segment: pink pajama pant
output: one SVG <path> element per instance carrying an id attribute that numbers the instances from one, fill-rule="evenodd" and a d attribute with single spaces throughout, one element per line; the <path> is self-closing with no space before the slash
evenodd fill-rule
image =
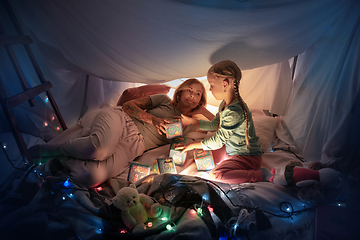
<path id="1" fill-rule="evenodd" d="M 223 147 L 217 150 L 212 150 L 214 161 L 216 166 L 210 173 L 208 178 L 227 183 L 232 183 L 239 184 L 247 182 L 259 182 L 263 180 L 262 174 L 259 170 L 261 166 L 262 160 L 262 156 L 237 155 L 231 156 L 227 155 L 225 145 Z"/>
<path id="2" fill-rule="evenodd" d="M 95 186 L 105 181 L 122 173 L 133 159 L 141 155 L 145 150 L 144 141 L 135 124 L 127 114 L 119 107 L 109 107 L 95 110 L 88 113 L 74 126 L 68 129 L 46 144 L 41 145 L 41 155 L 44 156 L 58 155 L 63 156 L 63 162 L 70 170 L 70 175 L 74 182 L 89 187 Z"/>

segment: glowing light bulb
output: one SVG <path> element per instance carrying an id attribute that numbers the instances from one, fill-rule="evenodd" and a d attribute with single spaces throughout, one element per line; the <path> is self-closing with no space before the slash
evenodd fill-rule
<path id="1" fill-rule="evenodd" d="M 7 149 L 7 144 L 5 143 L 3 143 L 3 147 L 2 145 L 3 149 Z"/>
<path id="2" fill-rule="evenodd" d="M 55 116 L 52 116 L 51 119 L 53 122 L 55 120 Z"/>
<path id="3" fill-rule="evenodd" d="M 62 196 L 62 200 L 65 200 L 67 198 L 63 197 Z"/>
<path id="4" fill-rule="evenodd" d="M 167 217 L 163 217 L 162 219 L 161 217 L 161 220 L 166 221 L 169 219 Z"/>
<path id="5" fill-rule="evenodd" d="M 213 212 L 214 209 L 210 206 L 208 206 L 208 208 L 209 212 Z"/>
<path id="6" fill-rule="evenodd" d="M 66 187 L 69 187 L 71 183 L 70 184 L 69 178 L 62 184 Z"/>
<path id="7" fill-rule="evenodd" d="M 167 225 L 166 226 L 167 231 L 168 230 L 172 230 L 174 228 L 169 224 Z"/>
<path id="8" fill-rule="evenodd" d="M 48 124 L 46 121 L 43 123 L 43 127 L 44 125 L 45 127 L 49 125 Z"/>
<path id="9" fill-rule="evenodd" d="M 48 97 L 47 96 L 44 100 L 45 103 L 48 103 L 49 101 Z"/>
<path id="10" fill-rule="evenodd" d="M 346 207 L 346 203 L 339 203 L 341 202 L 337 203 L 337 206 L 340 207 Z"/>
<path id="11" fill-rule="evenodd" d="M 236 230 L 238 226 L 238 224 L 235 224 L 234 226 L 234 230 Z"/>
<path id="12" fill-rule="evenodd" d="M 150 228 L 153 226 L 152 222 L 148 222 L 147 226 Z"/>

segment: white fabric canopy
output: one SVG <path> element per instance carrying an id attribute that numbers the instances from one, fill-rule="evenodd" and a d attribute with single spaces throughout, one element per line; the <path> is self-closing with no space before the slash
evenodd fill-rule
<path id="1" fill-rule="evenodd" d="M 54 67 L 80 72 L 110 80 L 117 80 L 129 82 L 155 82 L 172 80 L 182 77 L 203 77 L 210 65 L 224 59 L 232 59 L 244 70 L 281 62 L 303 52 L 315 42 L 341 15 L 350 1 L 337 1 L 333 0 L 321 1 L 304 0 L 300 1 L 280 0 L 267 1 L 261 0 L 238 1 L 232 0 L 213 1 L 155 0 L 151 1 L 137 0 L 108 1 L 84 0 L 76 1 L 16 0 L 11 2 L 21 19 L 32 31 L 31 35 L 39 48 L 43 58 Z"/>
<path id="2" fill-rule="evenodd" d="M 11 4 L 26 33 L 30 35 L 34 42 L 32 48 L 45 76 L 53 85 L 52 92 L 68 125 L 74 124 L 84 110 L 98 107 L 104 104 L 114 104 L 124 89 L 137 83 L 159 83 L 181 78 L 204 76 L 211 65 L 221 60 L 230 59 L 236 62 L 244 72 L 240 91 L 250 108 L 263 109 L 282 115 L 300 149 L 309 161 L 321 160 L 330 165 L 334 164 L 346 173 L 360 158 L 357 124 L 359 117 L 359 27 L 360 4 L 357 0 L 336 1 L 332 0 L 315 1 L 311 0 L 251 0 L 247 1 L 227 0 L 121 0 L 105 0 L 101 1 L 91 0 L 12 0 Z M 1 59 L 0 74 L 9 91 L 16 93 L 20 88 L 12 79 L 11 67 L 1 47 Z M 32 86 L 39 84 L 27 62 L 20 58 L 29 82 Z M 292 83 L 289 59 L 300 54 L 294 81 Z M 5 18 L 2 8 L 1 20 L 9 34 L 14 34 Z M 86 74 L 90 76 L 88 84 L 85 78 Z"/>

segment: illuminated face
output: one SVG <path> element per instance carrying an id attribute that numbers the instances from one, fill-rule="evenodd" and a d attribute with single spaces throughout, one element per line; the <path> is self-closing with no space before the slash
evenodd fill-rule
<path id="1" fill-rule="evenodd" d="M 188 87 L 181 92 L 181 100 L 180 98 L 181 103 L 185 106 L 191 107 L 192 109 L 198 106 L 202 96 L 203 92 L 202 88 L 200 84 L 195 83 L 188 86 Z"/>
<path id="2" fill-rule="evenodd" d="M 212 73 L 209 73 L 207 76 L 207 80 L 208 80 L 210 87 L 209 91 L 210 90 L 215 98 L 215 99 L 220 100 L 224 99 L 225 94 L 224 92 L 223 81 L 222 81 L 214 76 L 216 75 Z"/>

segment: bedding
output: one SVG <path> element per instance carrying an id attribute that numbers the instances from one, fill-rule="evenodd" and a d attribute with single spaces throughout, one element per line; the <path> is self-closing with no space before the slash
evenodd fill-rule
<path id="1" fill-rule="evenodd" d="M 157 239 L 244 239 L 314 239 L 316 230 L 315 226 L 316 212 L 314 207 L 299 200 L 294 189 L 267 182 L 236 184 L 228 184 L 207 180 L 207 171 L 198 171 L 193 156 L 193 151 L 188 151 L 184 165 L 176 167 L 177 174 L 150 174 L 135 182 L 139 192 L 147 194 L 166 207 L 168 215 L 167 220 L 158 219 L 153 221 L 153 225 L 140 234 L 131 233 L 122 223 L 119 211 L 110 202 L 120 188 L 128 185 L 129 166 L 117 176 L 94 188 L 87 189 L 72 182 L 65 167 L 61 163 L 62 158 L 51 158 L 45 164 L 32 166 L 27 170 L 13 175 L 1 189 L 0 222 L 0 230 L 4 239 Z M 275 167 L 283 166 L 291 159 L 303 159 L 296 147 L 290 133 L 281 118 L 266 116 L 261 109 L 251 109 L 257 135 L 264 151 L 262 167 L 270 170 Z M 133 161 L 151 166 L 157 158 L 165 158 L 169 156 L 170 143 L 147 151 Z M 188 141 L 196 141 L 212 136 L 212 132 L 191 132 L 185 136 Z M 39 138 L 25 133 L 24 138 L 29 146 L 44 142 Z M 1 142 L 12 146 L 10 133 L 0 135 Z M 200 208 L 206 210 L 203 215 L 195 214 Z M 20 154 L 14 150 L 16 160 Z"/>
<path id="2" fill-rule="evenodd" d="M 247 239 L 314 239 L 316 230 L 315 226 L 316 212 L 314 206 L 305 204 L 298 199 L 294 190 L 283 186 L 267 182 L 236 184 L 227 184 L 206 180 L 206 172 L 198 172 L 190 153 L 184 165 L 177 168 L 178 174 L 151 174 L 139 180 L 135 183 L 139 191 L 149 195 L 167 207 L 170 218 L 166 220 L 157 219 L 153 222 L 153 226 L 141 234 L 134 234 L 125 229 L 120 217 L 120 213 L 111 203 L 111 199 L 120 188 L 128 185 L 126 171 L 115 178 L 111 179 L 95 188 L 87 189 L 73 183 L 69 178 L 66 170 L 57 158 L 52 158 L 45 164 L 33 166 L 27 171 L 23 171 L 1 188 L 0 222 L 0 229 L 3 239 L 157 239 L 234 239 L 238 238 Z M 288 151 L 277 150 L 264 153 L 263 167 L 270 168 L 276 166 L 281 166 L 289 160 L 301 156 L 294 154 L 295 147 L 279 139 L 286 139 L 287 133 L 282 136 L 276 135 L 270 144 L 273 149 L 283 149 Z M 151 164 L 155 158 L 168 156 L 169 146 L 165 145 L 148 151 L 134 161 Z M 212 133 L 201 133 L 197 132 L 187 135 L 189 141 L 197 140 L 206 137 Z M 25 140 L 31 145 L 42 140 L 28 135 Z M 194 210 L 198 210 L 199 206 L 206 206 L 204 215 L 194 215 Z M 280 130 L 273 129 L 274 133 L 284 133 L 283 125 L 276 124 L 276 128 L 282 127 Z M 293 211 L 287 212 L 284 208 L 289 207 Z M 7 135 L 1 135 L 2 139 L 6 139 Z M 167 226 L 173 227 L 168 231 Z M 234 228 L 236 222 L 238 227 Z"/>
<path id="3" fill-rule="evenodd" d="M 278 126 L 283 128 L 277 132 L 281 135 L 282 139 L 286 139 L 283 135 L 289 134 L 283 126 L 283 124 L 279 126 L 280 119 L 278 118 L 266 116 L 262 110 L 254 109 L 256 110 L 251 110 L 256 133 L 259 138 L 260 143 L 264 152 L 263 157 L 263 166 L 270 171 L 274 167 L 284 164 L 295 156 L 289 152 L 275 153 L 276 157 L 273 157 L 273 153 L 269 154 L 276 143 L 278 148 L 283 148 L 287 149 L 289 143 L 282 142 L 279 138 L 276 137 L 276 130 Z M 135 159 L 134 161 L 143 164 L 151 166 L 157 158 L 164 158 L 169 157 L 170 144 L 169 144 L 150 150 Z M 177 173 L 201 177 L 207 177 L 208 173 L 203 171 L 198 171 L 193 156 L 194 150 L 187 152 L 185 163 L 181 166 L 176 166 Z M 188 142 L 198 141 L 199 140 L 210 137 L 215 133 L 211 132 L 191 132 L 184 136 Z M 116 178 L 126 180 L 130 165 L 128 165 L 126 170 Z M 292 149 L 295 151 L 296 147 L 292 145 Z"/>

